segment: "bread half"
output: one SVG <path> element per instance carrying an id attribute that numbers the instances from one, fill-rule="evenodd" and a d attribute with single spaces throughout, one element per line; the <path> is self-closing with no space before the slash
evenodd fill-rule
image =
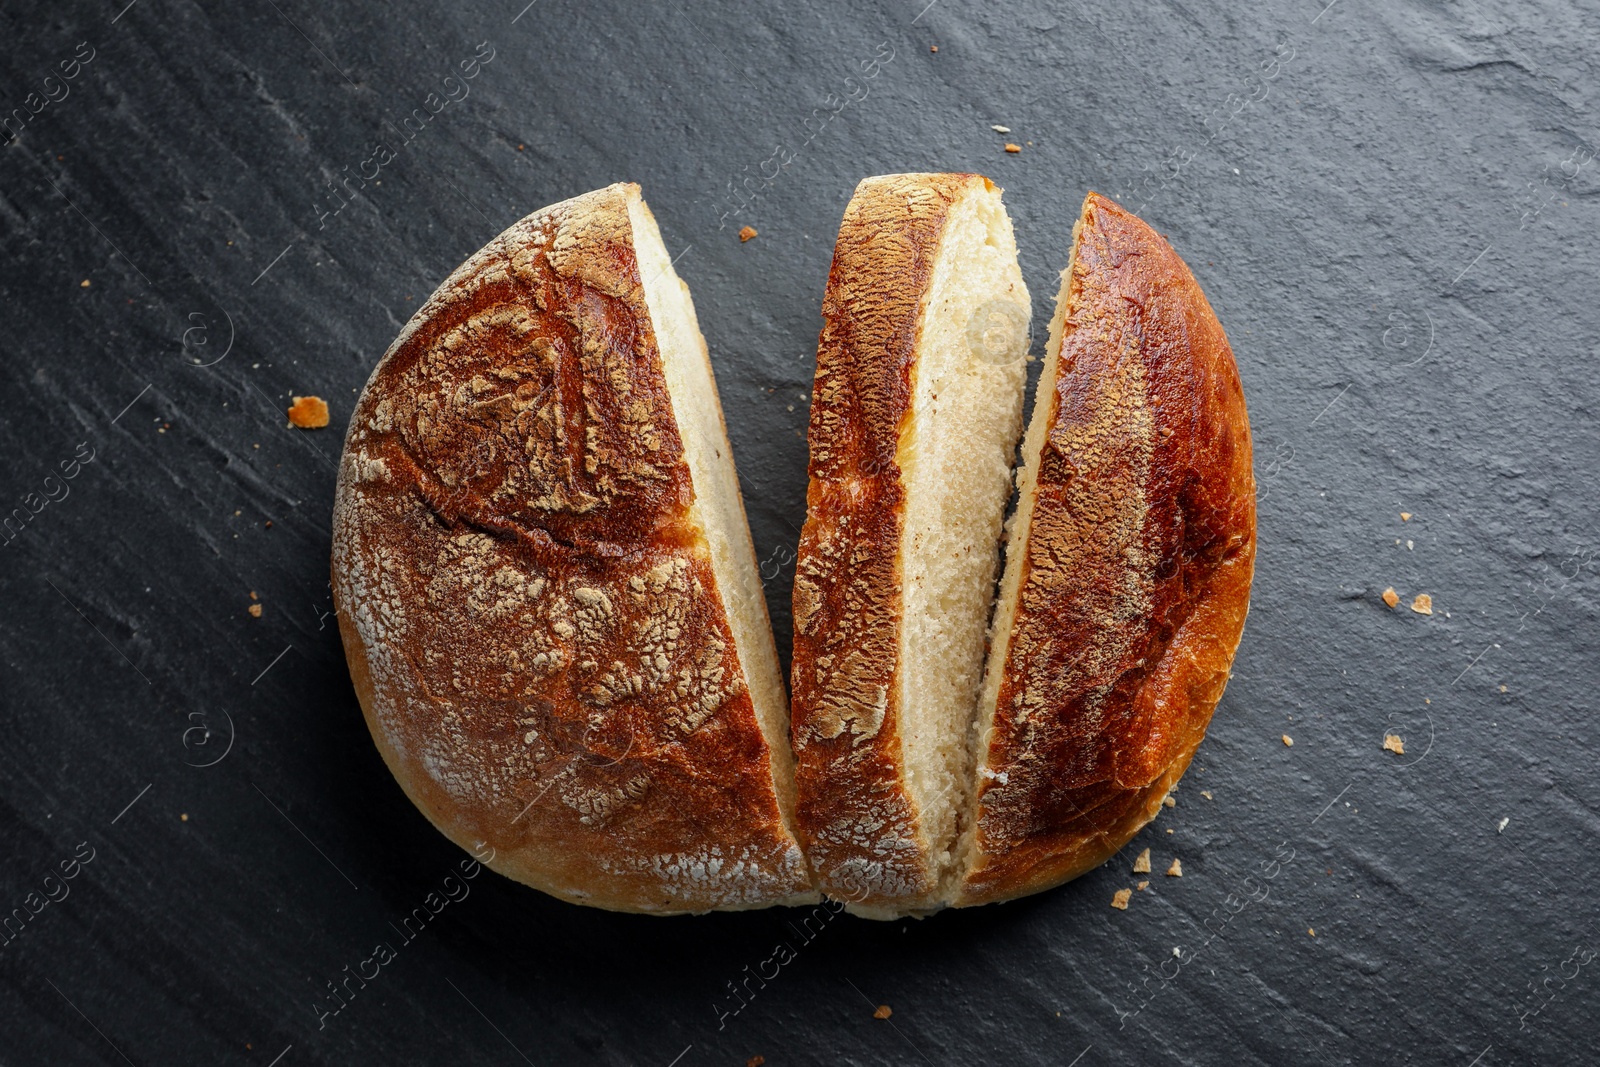
<path id="1" fill-rule="evenodd" d="M 1185 263 L 1152 228 L 1104 197 L 1090 193 L 1077 223 L 1024 449 L 1019 502 L 1010 525 L 1006 566 L 975 734 L 978 791 L 961 848 L 962 876 L 950 899 L 961 906 L 1021 897 L 1069 880 L 1105 861 L 1154 816 L 1195 753 L 1224 688 L 1245 620 L 1255 552 L 1255 504 L 1249 425 L 1237 369 L 1223 330 Z"/>
<path id="2" fill-rule="evenodd" d="M 824 302 L 811 415 L 808 516 L 800 542 L 794 596 L 793 721 L 800 833 L 820 887 L 863 916 L 888 917 L 937 909 L 954 867 L 962 810 L 970 801 L 969 727 L 981 684 L 986 628 L 997 574 L 999 541 L 1021 418 L 1030 307 L 1000 190 L 980 175 L 908 174 L 868 178 L 857 187 L 841 225 Z"/>
<path id="3" fill-rule="evenodd" d="M 333 541 L 333 588 L 351 673 L 374 739 L 405 792 L 443 833 L 466 848 L 492 847 L 494 869 L 565 900 L 619 910 L 673 914 L 817 900 L 792 827 L 793 789 L 782 681 L 710 363 L 686 286 L 678 279 L 637 185 L 616 185 L 556 205 L 519 221 L 461 266 L 413 317 L 373 373 L 352 419 L 340 468 Z"/>

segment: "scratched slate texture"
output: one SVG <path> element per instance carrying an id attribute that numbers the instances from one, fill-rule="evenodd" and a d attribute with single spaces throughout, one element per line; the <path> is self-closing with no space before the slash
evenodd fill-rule
<path id="1" fill-rule="evenodd" d="M 1600 550 L 1596 127 L 1595 4 L 1274 0 L 1247 7 L 1170 2 L 1133 6 L 926 0 L 771 5 L 477 0 L 460 5 L 121 0 L 111 3 L 10 3 L 0 15 L 0 273 L 4 544 L 0 551 L 0 915 L 12 916 L 0 954 L 0 1064 L 745 1064 L 1371 1064 L 1591 1063 L 1600 992 L 1595 693 Z M 366 735 L 329 610 L 329 518 L 338 448 L 357 390 L 405 319 L 456 264 L 523 213 L 619 179 L 641 182 L 695 298 L 712 353 L 781 648 L 788 645 L 792 555 L 803 516 L 806 411 L 821 292 L 842 207 L 862 175 L 906 170 L 979 170 L 1006 187 L 1042 339 L 1082 193 L 1092 187 L 1143 213 L 1192 265 L 1233 340 L 1251 409 L 1260 486 L 1260 551 L 1252 614 L 1230 689 L 1172 808 L 1100 871 L 1029 901 L 898 924 L 782 911 L 664 920 L 574 909 L 486 872 L 409 942 L 395 930 L 462 858 L 403 798 Z M 381 941 L 396 955 L 335 1014 L 325 993 Z M 320 432 L 288 430 L 282 409 L 303 392 L 329 399 L 334 424 Z M 346 202 L 330 185 L 374 167 L 376 141 L 392 155 Z M 1108 903 L 1144 877 L 1125 913 Z M 1148 846 L 1155 873 L 1129 873 Z M 483 55 L 471 80 L 443 80 Z"/>

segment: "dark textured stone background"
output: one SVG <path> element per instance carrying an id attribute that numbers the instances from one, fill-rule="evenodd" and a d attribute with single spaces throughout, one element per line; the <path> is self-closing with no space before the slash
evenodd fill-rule
<path id="1" fill-rule="evenodd" d="M 10 3 L 0 18 L 0 115 L 10 115 L 85 40 L 95 57 L 0 155 L 3 508 L 19 508 L 80 445 L 94 457 L 0 554 L 0 909 L 21 908 L 82 841 L 95 858 L 0 951 L 0 1064 L 744 1064 L 1152 1064 L 1591 1063 L 1600 992 L 1595 695 L 1600 516 L 1597 500 L 1596 5 L 1286 0 L 1235 8 L 890 0 L 874 4 L 576 3 L 357 6 L 289 0 L 109 3 Z M 944 169 L 983 171 L 1007 188 L 1041 339 L 1082 194 L 1093 187 L 1141 211 L 1189 260 L 1231 335 L 1251 406 L 1262 500 L 1253 611 L 1234 680 L 1176 804 L 1103 870 L 1026 902 L 890 925 L 838 918 L 719 1029 L 729 984 L 770 956 L 801 916 L 780 911 L 666 920 L 579 910 L 487 873 L 320 1031 L 313 999 L 426 897 L 460 856 L 403 798 L 367 737 L 328 610 L 329 514 L 339 442 L 357 390 L 405 319 L 458 262 L 523 213 L 619 179 L 641 182 L 694 294 L 713 355 L 782 648 L 804 484 L 806 401 L 831 241 L 852 186 L 868 173 Z M 485 40 L 495 58 L 348 207 L 319 223 L 317 198 Z M 290 392 L 327 397 L 335 422 L 315 434 L 285 428 Z M 1146 845 L 1158 872 L 1125 913 L 1107 907 Z M 1388 585 L 1434 597 L 1432 618 L 1379 602 Z M 781 147 L 788 166 L 766 183 L 760 168 Z M 1404 758 L 1380 750 L 1386 731 L 1405 736 Z"/>

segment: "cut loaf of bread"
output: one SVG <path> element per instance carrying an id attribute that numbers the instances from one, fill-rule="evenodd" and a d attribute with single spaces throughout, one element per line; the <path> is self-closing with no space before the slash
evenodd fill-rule
<path id="1" fill-rule="evenodd" d="M 620 910 L 677 913 L 815 901 L 817 896 L 793 830 L 793 775 L 781 674 L 707 350 L 685 285 L 678 279 L 637 185 L 615 185 L 544 209 L 513 225 L 454 272 L 409 322 L 371 376 L 347 432 L 335 508 L 333 589 L 352 676 L 376 744 L 405 792 L 438 829 L 464 847 L 492 849 L 492 868 L 566 900 Z"/>
<path id="2" fill-rule="evenodd" d="M 1057 885 L 1105 861 L 1151 819 L 1188 765 L 1222 694 L 1246 616 L 1256 543 L 1249 425 L 1232 350 L 1194 278 L 1163 238 L 1109 200 L 1090 193 L 1076 225 L 1027 435 L 997 600 L 996 579 L 1025 382 L 1030 308 L 1000 190 L 976 174 L 906 174 L 865 179 L 845 211 L 825 295 L 809 433 L 810 477 L 795 583 L 792 723 L 708 353 L 691 302 L 636 185 L 615 185 L 528 215 L 460 266 L 404 328 L 368 380 L 346 436 L 334 511 L 333 591 L 353 682 L 377 746 L 406 794 L 441 831 L 506 875 L 577 904 L 663 914 L 815 902 L 823 891 L 865 917 L 890 918 L 1010 899 Z"/>
<path id="3" fill-rule="evenodd" d="M 841 226 L 824 303 L 810 426 L 810 480 L 795 583 L 792 733 L 798 764 L 798 822 L 819 886 L 861 915 L 888 917 L 937 909 L 948 897 L 963 809 L 970 801 L 969 727 L 981 684 L 987 623 L 998 567 L 998 547 L 1021 416 L 1030 308 L 1000 190 L 980 175 L 909 174 L 868 178 L 857 187 Z"/>

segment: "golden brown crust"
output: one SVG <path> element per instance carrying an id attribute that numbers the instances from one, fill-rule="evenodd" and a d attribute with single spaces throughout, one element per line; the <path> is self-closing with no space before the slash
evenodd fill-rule
<path id="1" fill-rule="evenodd" d="M 468 848 L 487 841 L 501 872 L 568 900 L 615 909 L 668 913 L 813 900 L 804 859 L 779 813 L 771 767 L 713 569 L 636 262 L 628 206 L 638 187 L 615 185 L 526 217 L 461 266 L 413 318 L 374 372 L 352 419 L 340 471 L 334 530 L 333 591 L 353 680 L 376 742 L 405 791 L 441 831 Z"/>
<path id="2" fill-rule="evenodd" d="M 806 521 L 800 541 L 794 592 L 791 730 L 797 761 L 797 825 L 820 887 L 864 910 L 937 905 L 928 848 L 902 774 L 901 737 L 896 719 L 901 598 L 899 557 L 906 506 L 896 453 L 912 400 L 911 368 L 939 241 L 953 204 L 969 186 L 987 179 L 969 174 L 908 174 L 868 178 L 858 185 L 841 225 L 824 300 L 809 431 L 810 462 Z"/>
<path id="3" fill-rule="evenodd" d="M 1060 361 L 1038 473 L 1037 494 L 1023 558 L 1020 591 L 978 794 L 976 849 L 957 905 L 1005 900 L 1051 887 L 1102 863 L 1158 812 L 1161 801 L 1188 765 L 1223 691 L 1245 619 L 1255 550 L 1255 507 L 1249 426 L 1235 361 L 1221 327 L 1186 265 L 1159 235 L 1111 201 L 1092 193 L 1086 198 L 1075 245 Z"/>

